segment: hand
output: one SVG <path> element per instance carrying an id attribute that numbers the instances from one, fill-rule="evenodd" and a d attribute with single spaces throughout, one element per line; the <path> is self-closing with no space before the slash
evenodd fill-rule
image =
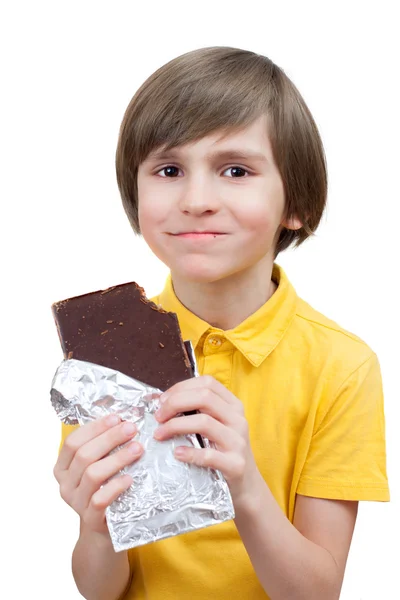
<path id="1" fill-rule="evenodd" d="M 220 470 L 228 483 L 234 504 L 244 501 L 261 479 L 253 456 L 249 440 L 248 426 L 241 401 L 237 398 L 219 382 L 211 376 L 202 376 L 180 382 L 172 387 L 160 397 L 161 405 L 155 416 L 161 424 L 154 433 L 154 437 L 159 440 L 165 440 L 177 436 L 198 433 L 215 443 L 215 448 L 200 449 L 181 446 L 175 449 L 175 457 L 181 461 Z M 198 409 L 200 414 L 176 417 L 177 414 Z"/>
<path id="2" fill-rule="evenodd" d="M 106 481 L 124 467 L 132 463 L 140 457 L 144 448 L 139 444 L 134 442 L 108 456 L 109 452 L 135 436 L 138 428 L 132 423 L 122 422 L 117 415 L 110 415 L 106 417 L 87 424 L 72 432 L 65 440 L 54 469 L 54 475 L 60 486 L 61 497 L 78 513 L 84 525 L 89 529 L 98 533 L 109 535 L 105 517 L 105 509 L 124 491 L 129 488 L 132 483 L 132 478 L 128 475 L 119 476 L 106 483 Z"/>

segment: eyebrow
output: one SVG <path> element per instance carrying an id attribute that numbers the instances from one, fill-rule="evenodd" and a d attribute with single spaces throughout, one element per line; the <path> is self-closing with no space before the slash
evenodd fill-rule
<path id="1" fill-rule="evenodd" d="M 268 161 L 264 154 L 250 150 L 233 148 L 224 150 L 211 152 L 205 156 L 206 160 L 211 161 L 218 159 L 239 159 L 250 160 L 262 163 L 267 163 Z M 148 160 L 166 160 L 174 158 L 180 159 L 181 153 L 176 149 L 172 149 L 169 151 L 160 151 L 152 153 L 148 156 Z"/>

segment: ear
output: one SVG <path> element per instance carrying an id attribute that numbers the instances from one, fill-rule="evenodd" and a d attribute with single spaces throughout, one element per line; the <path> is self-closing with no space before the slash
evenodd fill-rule
<path id="1" fill-rule="evenodd" d="M 281 224 L 284 228 L 291 230 L 297 230 L 302 228 L 303 226 L 302 222 L 295 216 L 291 216 L 293 217 L 283 220 Z"/>

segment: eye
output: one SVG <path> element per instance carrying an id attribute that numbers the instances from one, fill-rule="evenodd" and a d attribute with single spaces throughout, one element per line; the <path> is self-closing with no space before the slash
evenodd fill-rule
<path id="1" fill-rule="evenodd" d="M 236 172 L 237 174 L 238 172 L 247 173 L 249 176 L 249 171 L 241 167 L 237 166 L 232 166 L 228 168 L 223 172 L 227 171 L 232 170 Z M 233 178 L 242 178 L 240 175 L 237 177 L 236 174 Z"/>
<path id="2" fill-rule="evenodd" d="M 166 175 L 167 178 L 170 178 L 171 172 L 171 171 L 174 172 L 174 170 L 179 171 L 178 167 L 176 167 L 172 165 L 169 165 L 159 170 L 157 173 L 158 174 L 164 171 L 168 171 L 169 173 L 170 174 Z M 172 172 L 172 177 L 174 177 L 173 173 Z M 164 177 L 166 177 L 165 176 L 161 176 Z"/>
<path id="3" fill-rule="evenodd" d="M 176 171 L 179 171 L 178 167 L 171 165 L 167 165 L 169 166 L 164 167 L 157 172 L 157 175 L 165 171 L 167 173 L 164 175 L 162 177 L 172 178 L 176 176 Z M 249 172 L 248 170 L 238 166 L 231 166 L 223 171 L 223 173 L 230 170 L 235 171 L 233 172 L 237 174 L 231 178 L 244 178 L 240 173 L 245 173 L 249 176 Z"/>

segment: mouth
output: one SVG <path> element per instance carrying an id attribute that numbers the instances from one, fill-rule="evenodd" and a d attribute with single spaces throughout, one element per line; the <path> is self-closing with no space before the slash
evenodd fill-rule
<path id="1" fill-rule="evenodd" d="M 227 234 L 219 232 L 203 231 L 193 231 L 191 232 L 183 232 L 172 234 L 171 235 L 175 237 L 183 238 L 196 239 L 204 239 L 221 237 L 227 235 Z"/>

